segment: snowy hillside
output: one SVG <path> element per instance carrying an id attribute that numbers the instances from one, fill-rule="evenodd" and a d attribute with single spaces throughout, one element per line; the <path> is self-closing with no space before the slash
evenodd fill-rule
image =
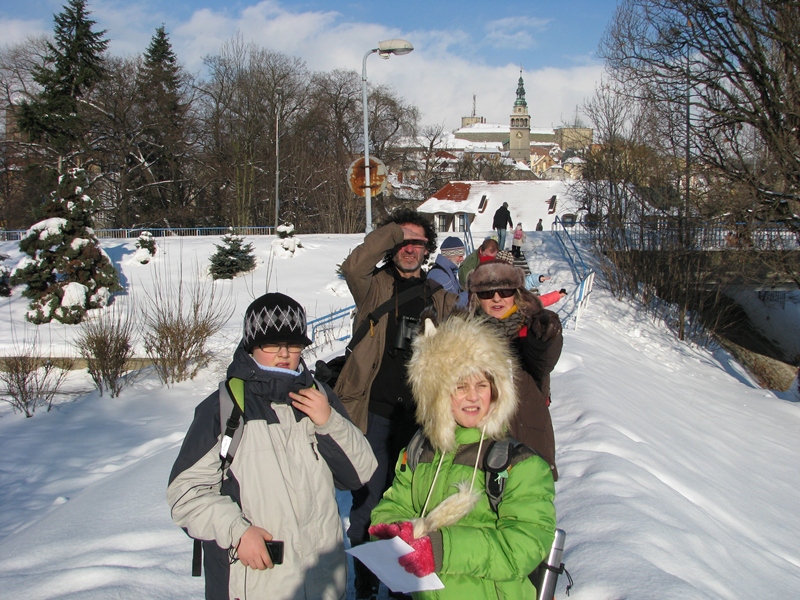
<path id="1" fill-rule="evenodd" d="M 679 342 L 633 306 L 615 301 L 597 281 L 589 306 L 575 331 L 570 298 L 555 307 L 566 320 L 564 352 L 551 381 L 560 479 L 556 485 L 559 526 L 567 531 L 566 564 L 574 579 L 572 600 L 796 598 L 800 589 L 800 520 L 798 512 L 800 401 L 790 394 L 761 390 L 727 355 Z M 351 304 L 349 292 L 334 270 L 362 236 L 300 236 L 304 247 L 293 257 L 270 254 L 272 237 L 251 238 L 261 262 L 254 275 L 214 284 L 231 293 L 234 315 L 216 342 L 218 360 L 194 380 L 166 388 L 149 369 L 133 375 L 119 398 L 111 399 L 92 392 L 59 403 L 52 411 L 27 419 L 0 405 L 0 596 L 5 598 L 156 599 L 179 600 L 202 597 L 202 580 L 190 578 L 191 542 L 170 520 L 165 495 L 166 479 L 196 404 L 218 384 L 238 336 L 242 313 L 252 298 L 266 290 L 288 292 L 308 307 L 310 319 Z M 107 240 L 103 245 L 121 272 L 129 293 L 120 302 L 150 294 L 157 268 L 176 276 L 181 261 L 185 277 L 205 265 L 219 238 L 167 239 L 150 266 L 132 262 L 133 241 Z M 548 232 L 529 235 L 526 249 L 532 271 L 552 274 L 549 289 L 576 287 L 556 241 Z M 18 287 L 10 300 L 2 299 L 2 351 L 33 331 L 22 319 L 26 305 Z M 40 341 L 55 346 L 54 352 L 70 352 L 73 327 L 56 325 L 40 327 Z M 88 375 L 74 372 L 67 383 L 71 390 L 91 390 Z M 14 243 L 0 243 L 0 252 L 13 255 L 10 264 L 20 255 Z M 564 598 L 564 578 L 559 580 L 558 598 Z M 327 345 L 320 353 L 330 355 L 336 350 Z"/>

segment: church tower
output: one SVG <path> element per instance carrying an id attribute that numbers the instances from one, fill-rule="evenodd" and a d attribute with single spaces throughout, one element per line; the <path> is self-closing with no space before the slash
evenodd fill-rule
<path id="1" fill-rule="evenodd" d="M 521 69 L 516 93 L 516 97 L 510 118 L 510 136 L 509 143 L 510 157 L 518 161 L 523 161 L 528 165 L 530 161 L 530 118 L 525 97 L 524 81 L 522 75 Z"/>

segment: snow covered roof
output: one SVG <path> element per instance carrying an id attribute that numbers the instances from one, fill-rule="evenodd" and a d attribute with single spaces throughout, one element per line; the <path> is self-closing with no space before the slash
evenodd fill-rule
<path id="1" fill-rule="evenodd" d="M 459 129 L 454 132 L 456 135 L 461 134 L 490 133 L 510 133 L 510 125 L 503 125 L 483 123 L 475 123 Z"/>
<path id="2" fill-rule="evenodd" d="M 551 223 L 556 215 L 576 212 L 577 206 L 570 196 L 567 183 L 563 181 L 535 181 L 504 181 L 498 182 L 476 181 L 460 181 L 450 182 L 418 207 L 418 211 L 430 214 L 451 214 L 466 213 L 476 216 L 470 227 L 474 231 L 490 231 L 494 212 L 501 206 L 503 202 L 507 202 L 514 222 L 522 222 L 525 229 L 532 230 L 540 217 L 547 224 Z M 557 199 L 555 213 L 549 214 L 549 201 L 555 195 Z M 486 205 L 483 211 L 479 211 L 481 200 L 486 195 Z"/>

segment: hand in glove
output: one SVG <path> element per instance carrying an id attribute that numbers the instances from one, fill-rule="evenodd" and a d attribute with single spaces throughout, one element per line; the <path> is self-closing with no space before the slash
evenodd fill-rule
<path id="1" fill-rule="evenodd" d="M 540 340 L 545 341 L 552 339 L 557 333 L 557 324 L 546 314 L 542 314 L 533 319 L 529 328 L 536 338 Z"/>
<path id="2" fill-rule="evenodd" d="M 432 545 L 429 535 L 418 539 L 413 540 L 409 543 L 414 549 L 411 553 L 401 556 L 398 560 L 399 564 L 408 572 L 418 577 L 422 577 L 433 573 L 435 569 L 435 564 Z"/>
<path id="3" fill-rule="evenodd" d="M 409 521 L 401 522 L 387 524 L 377 524 L 369 527 L 368 533 L 372 536 L 382 540 L 394 537 L 399 537 L 408 544 L 413 546 L 413 524 Z"/>

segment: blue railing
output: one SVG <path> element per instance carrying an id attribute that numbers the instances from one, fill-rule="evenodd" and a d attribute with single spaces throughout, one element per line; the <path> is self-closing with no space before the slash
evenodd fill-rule
<path id="1" fill-rule="evenodd" d="M 571 227 L 571 225 L 565 225 L 557 215 L 553 225 L 553 231 L 564 249 L 572 270 L 576 277 L 579 283 L 575 296 L 576 309 L 575 314 L 575 328 L 577 329 L 580 320 L 585 310 L 588 305 L 588 301 L 593 288 L 595 272 L 587 267 L 579 249 L 566 227 Z"/>
<path id="2" fill-rule="evenodd" d="M 586 265 L 578 248 L 568 230 L 566 226 L 557 215 L 553 224 L 553 231 L 564 249 L 572 269 L 579 281 L 585 280 L 590 270 Z"/>
<path id="3" fill-rule="evenodd" d="M 342 334 L 344 323 L 339 324 L 339 332 L 332 336 L 328 336 L 323 340 L 317 340 L 318 334 L 331 332 L 335 329 L 333 324 L 339 321 L 344 321 L 345 317 L 349 319 L 356 305 L 351 305 L 326 315 L 308 321 L 307 326 L 310 331 L 310 338 L 315 347 L 327 342 L 336 341 L 343 341 L 349 339 L 352 335 L 352 321 L 349 329 L 346 333 Z"/>
<path id="4" fill-rule="evenodd" d="M 256 227 L 245 226 L 247 227 L 207 227 L 171 228 L 94 229 L 95 236 L 99 239 L 118 239 L 137 238 L 142 232 L 147 231 L 157 238 L 174 236 L 179 237 L 210 236 L 222 236 L 232 230 L 234 234 L 241 236 L 274 235 L 274 226 Z M 20 241 L 25 235 L 28 230 L 0 230 L 0 241 Z"/>

